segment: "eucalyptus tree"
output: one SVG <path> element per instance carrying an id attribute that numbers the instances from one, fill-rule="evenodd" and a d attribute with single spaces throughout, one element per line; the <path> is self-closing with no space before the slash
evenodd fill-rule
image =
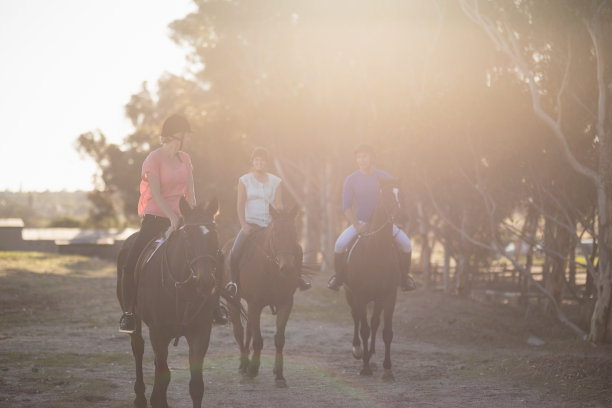
<path id="1" fill-rule="evenodd" d="M 608 1 L 492 1 L 484 2 L 464 0 L 462 4 L 465 13 L 480 26 L 503 55 L 529 93 L 533 112 L 548 128 L 568 165 L 588 181 L 596 193 L 596 222 L 593 228 L 593 235 L 598 251 L 598 264 L 596 268 L 589 268 L 594 283 L 596 297 L 590 324 L 589 339 L 595 343 L 612 339 L 611 295 L 612 291 L 612 208 L 610 196 L 612 192 L 612 133 L 610 129 L 610 107 L 608 99 L 612 84 L 608 51 L 611 47 L 612 7 Z"/>

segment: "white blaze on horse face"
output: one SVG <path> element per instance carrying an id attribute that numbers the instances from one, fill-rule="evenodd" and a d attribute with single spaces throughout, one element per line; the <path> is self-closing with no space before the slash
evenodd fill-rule
<path id="1" fill-rule="evenodd" d="M 394 186 L 393 190 L 392 190 L 397 204 L 398 208 L 401 207 L 400 201 L 399 198 L 399 188 L 395 187 Z"/>
<path id="2" fill-rule="evenodd" d="M 201 225 L 203 226 L 200 226 L 200 228 L 203 234 L 205 235 L 209 233 L 209 229 L 205 226 Z"/>

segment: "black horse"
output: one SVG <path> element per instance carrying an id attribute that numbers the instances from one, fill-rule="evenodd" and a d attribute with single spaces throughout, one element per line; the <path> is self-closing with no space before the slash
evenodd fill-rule
<path id="1" fill-rule="evenodd" d="M 270 205 L 271 223 L 266 228 L 254 233 L 247 243 L 240 264 L 240 288 L 237 299 L 245 299 L 248 307 L 248 316 L 246 332 L 241 322 L 241 312 L 237 305 L 230 305 L 229 314 L 234 330 L 234 335 L 240 350 L 240 372 L 250 378 L 257 377 L 260 366 L 260 355 L 263 348 L 263 339 L 261 331 L 261 314 L 266 305 L 270 307 L 276 315 L 276 332 L 274 338 L 276 351 L 273 372 L 277 386 L 283 388 L 287 386 L 283 373 L 283 351 L 285 343 L 285 330 L 294 302 L 293 296 L 298 286 L 300 260 L 297 253 L 297 233 L 295 223 L 298 207 L 290 211 L 277 211 Z M 224 247 L 224 251 L 228 254 L 233 242 L 229 241 Z M 226 263 L 226 274 L 229 278 L 229 265 Z M 253 349 L 251 359 L 249 360 L 251 341 Z"/>
<path id="2" fill-rule="evenodd" d="M 380 315 L 384 310 L 383 340 L 385 344 L 385 354 L 383 366 L 385 370 L 383 378 L 389 380 L 394 378 L 391 369 L 390 347 L 393 336 L 392 321 L 400 278 L 400 262 L 398 252 L 394 245 L 393 228 L 393 217 L 399 212 L 399 203 L 397 181 L 388 179 L 379 179 L 380 189 L 379 200 L 368 224 L 368 230 L 360 235 L 349 251 L 347 262 L 347 275 L 345 285 L 345 296 L 350 307 L 354 322 L 353 357 L 364 360 L 360 375 L 372 375 L 369 361 L 375 350 L 376 333 L 380 322 Z M 370 326 L 368 325 L 367 306 L 370 302 L 374 303 Z M 363 343 L 363 351 L 360 344 Z"/>
<path id="3" fill-rule="evenodd" d="M 206 206 L 191 208 L 184 198 L 180 201 L 180 209 L 184 222 L 180 228 L 171 234 L 161 246 L 154 241 L 143 251 L 135 271 L 137 282 L 136 331 L 131 336 L 131 343 L 136 365 L 135 399 L 133 405 L 139 408 L 147 406 L 142 366 L 144 343 L 142 335 L 142 321 L 148 325 L 151 344 L 155 355 L 155 380 L 150 400 L 153 407 L 168 407 L 166 394 L 170 378 L 170 371 L 167 364 L 168 348 L 170 341 L 185 335 L 189 346 L 189 362 L 191 374 L 189 389 L 194 407 L 201 407 L 204 390 L 202 371 L 204 357 L 208 348 L 213 320 L 213 311 L 218 302 L 216 275 L 218 268 L 223 268 L 223 259 L 219 248 L 214 218 L 218 210 L 218 200 L 213 200 Z M 117 294 L 120 303 L 124 306 L 121 297 L 121 275 L 129 250 L 135 238 L 135 233 L 124 243 L 119 254 L 117 264 L 118 271 Z"/>

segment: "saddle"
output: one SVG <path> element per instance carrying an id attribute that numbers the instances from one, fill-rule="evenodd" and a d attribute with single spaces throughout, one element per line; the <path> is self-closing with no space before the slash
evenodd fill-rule
<path id="1" fill-rule="evenodd" d="M 155 254 L 166 242 L 168 238 L 165 233 L 160 236 L 156 238 L 151 240 L 145 247 L 141 253 L 137 262 L 134 272 L 134 279 L 137 286 L 139 279 L 142 268 L 152 259 Z"/>
<path id="2" fill-rule="evenodd" d="M 349 261 L 354 250 L 357 246 L 359 242 L 363 237 L 362 236 L 358 234 L 352 240 L 347 247 L 348 248 L 345 252 L 346 259 L 345 257 L 345 259 L 347 263 L 347 265 Z M 393 241 L 393 249 L 399 254 L 400 250 L 395 241 Z"/>

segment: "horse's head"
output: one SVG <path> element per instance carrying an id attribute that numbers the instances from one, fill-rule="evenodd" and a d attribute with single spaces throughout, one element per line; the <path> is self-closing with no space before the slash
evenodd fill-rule
<path id="1" fill-rule="evenodd" d="M 177 232 L 184 247 L 187 267 L 191 277 L 199 282 L 196 286 L 198 291 L 204 291 L 209 292 L 215 284 L 215 273 L 218 268 L 222 268 L 223 262 L 220 254 L 215 224 L 214 220 L 218 212 L 218 203 L 217 199 L 213 199 L 207 204 L 201 204 L 192 208 L 183 197 L 180 202 L 180 210 L 183 217 L 183 224 Z"/>
<path id="2" fill-rule="evenodd" d="M 299 262 L 297 258 L 297 233 L 295 223 L 295 218 L 299 209 L 295 205 L 291 211 L 277 210 L 270 205 L 269 210 L 272 219 L 268 227 L 267 238 L 267 249 L 274 262 L 278 267 L 282 277 L 290 274 L 294 274 Z"/>
<path id="3" fill-rule="evenodd" d="M 379 201 L 385 211 L 387 216 L 395 223 L 402 224 L 406 217 L 403 201 L 403 195 L 400 189 L 400 182 L 396 179 L 387 179 L 379 178 L 380 193 L 379 197 Z"/>

